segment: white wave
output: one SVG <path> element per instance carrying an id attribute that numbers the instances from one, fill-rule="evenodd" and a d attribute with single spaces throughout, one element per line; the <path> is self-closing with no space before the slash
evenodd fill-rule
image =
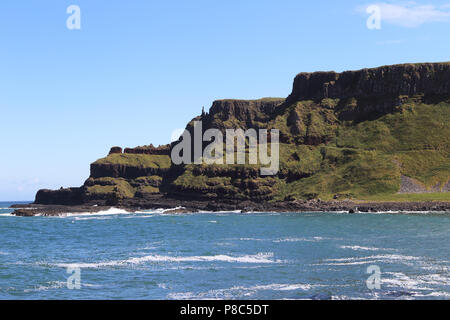
<path id="1" fill-rule="evenodd" d="M 56 216 L 48 216 L 46 217 L 67 218 L 78 217 L 89 216 L 93 217 L 102 216 L 125 215 L 133 215 L 136 217 L 140 217 L 136 215 L 156 215 L 160 214 L 171 215 L 164 213 L 173 210 L 181 209 L 184 207 L 177 207 L 169 209 L 161 209 L 163 208 L 152 210 L 131 211 L 120 208 L 112 207 L 108 209 L 95 212 L 70 212 L 62 213 Z M 45 216 L 42 214 L 38 214 L 35 216 Z"/>
<path id="2" fill-rule="evenodd" d="M 395 251 L 397 249 L 387 248 L 367 247 L 354 245 L 355 246 L 347 246 L 343 245 L 345 246 L 340 246 L 340 248 L 345 249 L 349 249 L 357 251 L 390 251 L 394 250 Z"/>
<path id="3" fill-rule="evenodd" d="M 255 255 L 245 255 L 236 257 L 225 255 L 203 256 L 172 256 L 150 255 L 140 257 L 136 257 L 125 260 L 116 260 L 94 263 L 58 263 L 53 265 L 66 268 L 68 267 L 91 268 L 96 268 L 118 266 L 133 264 L 140 264 L 148 262 L 165 262 L 169 263 L 178 262 L 218 262 L 241 263 L 278 263 L 281 261 L 270 259 L 273 258 L 273 253 L 259 253 Z"/>
<path id="4" fill-rule="evenodd" d="M 253 290 L 266 290 L 283 291 L 287 291 L 302 290 L 307 291 L 314 287 L 310 284 L 271 284 L 269 285 L 263 285 L 251 287 L 248 289 Z"/>
<path id="5" fill-rule="evenodd" d="M 162 208 L 147 210 L 145 210 L 135 211 L 131 213 L 139 214 L 158 215 L 162 215 L 167 216 L 176 215 L 193 214 L 188 212 L 180 214 L 181 213 L 171 213 L 171 211 L 185 209 L 187 208 L 180 206 L 177 207 L 171 208 L 166 209 Z"/>
<path id="6" fill-rule="evenodd" d="M 359 298 L 352 298 L 348 296 L 342 295 L 340 296 L 331 296 L 331 300 L 356 300 Z"/>
<path id="7" fill-rule="evenodd" d="M 276 243 L 287 242 L 314 242 L 321 241 L 325 238 L 320 237 L 304 238 L 296 238 L 292 237 L 294 238 L 285 238 L 274 240 L 272 241 Z"/>
<path id="8" fill-rule="evenodd" d="M 450 285 L 450 275 L 447 273 L 444 274 L 433 274 L 421 275 L 417 277 L 419 280 L 425 282 L 429 284 L 446 285 Z"/>
<path id="9" fill-rule="evenodd" d="M 107 210 L 104 210 L 96 212 L 90 212 L 68 213 L 64 213 L 59 216 L 64 217 L 68 217 L 87 216 L 93 216 L 112 215 L 126 214 L 130 214 L 133 212 L 126 211 L 128 210 L 112 207 Z"/>
<path id="10" fill-rule="evenodd" d="M 379 263 L 397 263 L 402 264 L 413 267 L 419 267 L 424 270 L 431 271 L 447 273 L 450 271 L 449 267 L 444 265 L 442 261 L 434 262 L 427 261 L 424 257 L 420 257 L 397 254 L 379 254 L 381 255 L 376 255 L 361 257 L 338 258 L 336 259 L 326 259 L 321 263 L 311 264 L 317 266 L 323 265 L 334 266 L 340 266 L 361 265 Z"/>
<path id="11" fill-rule="evenodd" d="M 270 284 L 266 285 L 258 285 L 246 287 L 244 286 L 235 286 L 230 288 L 222 289 L 216 289 L 205 292 L 194 293 L 192 292 L 184 292 L 172 293 L 168 294 L 167 299 L 185 300 L 190 300 L 219 299 L 231 299 L 239 297 L 249 297 L 255 294 L 259 291 L 293 291 L 298 290 L 307 291 L 314 287 L 314 285 L 308 284 Z"/>
<path id="12" fill-rule="evenodd" d="M 186 209 L 185 207 L 179 206 L 178 207 L 166 209 L 162 209 L 164 210 L 162 212 L 164 213 L 170 211 L 177 210 Z"/>
<path id="13" fill-rule="evenodd" d="M 381 262 L 390 263 L 395 262 L 407 264 L 413 261 L 417 263 L 421 258 L 413 256 L 408 256 L 396 254 L 385 254 L 383 255 L 376 255 L 361 257 L 335 258 L 337 259 L 325 259 L 324 263 L 314 264 L 315 265 L 343 266 L 354 265 L 373 264 L 371 263 Z"/>
<path id="14" fill-rule="evenodd" d="M 59 281 L 51 281 L 53 282 L 49 282 L 45 285 L 40 285 L 35 287 L 31 289 L 25 289 L 24 292 L 26 293 L 40 291 L 45 291 L 53 289 L 67 288 L 67 282 Z"/>
<path id="15" fill-rule="evenodd" d="M 178 206 L 180 207 L 177 207 L 166 209 L 161 208 L 153 210 L 146 210 L 136 211 L 132 213 L 139 214 L 145 214 L 151 216 L 170 216 L 168 217 L 175 216 L 179 216 L 194 215 L 199 214 L 204 212 L 181 212 L 183 213 L 171 212 L 172 211 L 176 210 L 187 209 L 184 207 Z"/>
<path id="16" fill-rule="evenodd" d="M 239 238 L 240 241 L 268 241 L 269 239 L 253 238 Z"/>
<path id="17" fill-rule="evenodd" d="M 371 261 L 357 261 L 353 262 L 339 263 L 328 263 L 325 265 L 332 266 L 343 266 L 356 265 L 360 265 L 369 264 L 377 262 L 381 262 L 381 260 L 375 260 Z"/>
<path id="18" fill-rule="evenodd" d="M 148 256 L 137 258 L 133 258 L 128 260 L 129 263 L 138 263 L 150 261 L 153 262 L 202 262 L 204 261 L 209 262 L 213 261 L 224 262 L 254 263 L 271 263 L 275 262 L 269 258 L 273 258 L 273 253 L 260 253 L 255 255 L 247 255 L 238 257 L 234 257 L 226 255 L 204 256 L 179 257 L 163 256 Z"/>
<path id="19" fill-rule="evenodd" d="M 242 210 L 226 211 L 213 211 L 203 210 L 196 213 L 201 214 L 215 214 L 219 215 L 236 214 L 241 214 L 242 212 Z"/>
<path id="20" fill-rule="evenodd" d="M 450 293 L 448 292 L 439 291 L 435 291 L 428 294 L 416 294 L 417 297 L 437 297 L 450 298 Z"/>
<path id="21" fill-rule="evenodd" d="M 434 291 L 428 294 L 422 293 L 419 295 L 416 291 L 415 296 L 420 296 L 424 297 L 429 296 L 441 296 L 446 297 L 450 296 L 449 293 L 438 292 L 434 292 L 435 288 L 432 286 L 446 286 L 450 285 L 450 277 L 446 275 L 438 274 L 415 275 L 411 276 L 405 274 L 400 272 L 386 272 L 383 274 L 393 276 L 390 278 L 382 277 L 381 284 L 388 287 L 398 287 L 403 288 L 408 290 L 421 291 Z"/>
<path id="22" fill-rule="evenodd" d="M 0 216 L 10 217 L 14 217 L 15 216 L 10 213 L 1 213 Z"/>
<path id="23" fill-rule="evenodd" d="M 216 213 L 226 213 L 237 214 L 242 213 L 242 210 L 233 210 L 231 211 L 219 211 Z"/>
<path id="24" fill-rule="evenodd" d="M 392 275 L 394 278 L 386 278 L 381 281 L 391 285 L 395 285 L 411 289 L 424 290 L 432 290 L 429 288 L 418 288 L 415 286 L 422 285 L 426 285 L 430 286 L 435 285 L 450 285 L 450 278 L 448 275 L 438 274 L 432 274 L 418 275 L 413 277 L 407 275 L 400 272 L 386 272 L 383 274 Z"/>
<path id="25" fill-rule="evenodd" d="M 63 281 L 51 281 L 44 285 L 35 286 L 34 288 L 24 290 L 25 293 L 33 292 L 44 291 L 55 289 L 67 288 L 67 282 Z M 80 282 L 81 287 L 89 287 L 93 288 L 100 287 L 100 285 L 96 285 L 87 283 Z"/>
<path id="26" fill-rule="evenodd" d="M 170 293 L 167 295 L 167 299 L 180 300 L 195 300 L 193 299 L 199 300 L 201 299 L 195 293 L 191 292 L 179 292 L 177 293 Z"/>
<path id="27" fill-rule="evenodd" d="M 327 259 L 324 261 L 333 261 L 340 262 L 338 261 L 346 262 L 362 260 L 384 259 L 393 260 L 417 260 L 421 259 L 419 257 L 402 255 L 396 254 L 385 254 L 383 255 L 376 255 L 361 257 L 338 258 L 332 259 Z"/>

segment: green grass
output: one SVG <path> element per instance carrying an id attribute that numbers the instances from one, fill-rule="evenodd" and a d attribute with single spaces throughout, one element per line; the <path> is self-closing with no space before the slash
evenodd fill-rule
<path id="1" fill-rule="evenodd" d="M 350 153 L 345 149 L 328 148 L 322 147 L 323 157 L 320 169 L 314 174 L 308 177 L 290 182 L 280 180 L 277 186 L 277 192 L 275 198 L 278 200 L 282 200 L 287 197 L 302 199 L 320 198 L 326 200 L 330 200 L 336 195 L 340 195 L 344 197 L 351 198 L 377 193 L 398 192 L 400 176 L 398 169 L 389 157 L 381 155 L 374 151 L 354 151 Z"/>
<path id="2" fill-rule="evenodd" d="M 156 194 L 160 192 L 159 188 L 151 186 L 141 186 L 137 188 L 137 191 L 144 193 L 152 194 Z"/>
<path id="3" fill-rule="evenodd" d="M 157 176 L 153 175 L 154 176 L 147 176 L 139 177 L 130 182 L 133 186 L 148 186 L 159 187 L 161 184 L 163 179 L 161 176 Z"/>
<path id="4" fill-rule="evenodd" d="M 104 178 L 91 179 L 90 177 L 87 189 L 87 194 L 91 196 L 98 196 L 103 197 L 109 195 L 113 195 L 118 198 L 130 198 L 134 197 L 136 190 L 130 184 L 126 179 L 120 178 L 102 177 Z"/>
<path id="5" fill-rule="evenodd" d="M 112 154 L 96 161 L 95 164 L 109 164 L 126 165 L 135 167 L 150 168 L 170 168 L 171 164 L 170 156 L 166 155 L 157 155 L 135 154 Z"/>
<path id="6" fill-rule="evenodd" d="M 349 124 L 339 127 L 335 146 L 358 149 L 375 150 L 393 157 L 399 165 L 401 174 L 421 181 L 425 186 L 430 187 L 438 183 L 446 183 L 450 178 L 450 125 L 450 103 L 440 103 L 436 105 L 429 105 L 418 103 L 413 99 L 409 99 L 402 107 L 401 112 L 388 114 L 374 121 L 365 121 L 355 125 Z"/>
<path id="7" fill-rule="evenodd" d="M 390 201 L 394 202 L 396 201 L 400 202 L 429 201 L 450 201 L 450 192 L 442 193 L 432 193 L 410 194 L 380 194 L 362 197 L 357 200 L 364 201 Z"/>
<path id="8" fill-rule="evenodd" d="M 400 152 L 395 154 L 395 157 L 400 164 L 402 174 L 416 179 L 423 183 L 427 187 L 431 187 L 437 184 L 446 184 L 450 179 L 450 167 L 449 154 L 441 151 L 427 150 L 421 150 L 419 151 Z"/>

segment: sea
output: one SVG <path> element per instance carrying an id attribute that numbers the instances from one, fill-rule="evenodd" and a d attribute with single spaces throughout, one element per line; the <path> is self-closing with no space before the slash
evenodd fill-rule
<path id="1" fill-rule="evenodd" d="M 374 213 L 360 214 L 312 212 L 308 213 L 232 212 L 167 214 L 163 209 L 133 212 L 113 208 L 96 214 L 69 214 L 58 217 L 11 217 L 10 202 L 0 202 L 0 299 L 230 299 L 450 299 L 450 213 Z"/>

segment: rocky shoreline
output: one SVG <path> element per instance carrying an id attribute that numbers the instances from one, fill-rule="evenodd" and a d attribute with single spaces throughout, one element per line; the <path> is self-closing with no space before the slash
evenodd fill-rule
<path id="1" fill-rule="evenodd" d="M 131 212 L 143 210 L 160 209 L 164 209 L 164 213 L 222 212 L 227 211 L 256 212 L 346 212 L 350 213 L 403 212 L 450 212 L 450 202 L 428 201 L 430 202 L 369 202 L 346 200 L 323 201 L 319 199 L 315 200 L 299 201 L 287 201 L 258 203 L 250 201 L 222 201 L 218 202 L 210 201 L 193 201 L 160 197 L 144 203 L 133 201 L 126 202 L 114 207 Z M 72 205 L 68 206 L 60 205 L 22 204 L 10 206 L 16 210 L 11 215 L 22 216 L 60 216 L 70 214 L 79 214 L 83 213 L 92 214 L 109 210 L 113 206 L 83 205 Z"/>

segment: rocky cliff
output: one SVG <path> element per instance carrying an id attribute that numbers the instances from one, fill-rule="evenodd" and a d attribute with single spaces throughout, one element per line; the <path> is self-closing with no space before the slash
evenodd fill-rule
<path id="1" fill-rule="evenodd" d="M 301 73 L 297 75 L 294 81 L 293 90 L 291 94 L 288 98 L 289 101 L 335 99 L 358 98 L 373 98 L 389 96 L 412 96 L 420 94 L 423 95 L 447 95 L 450 91 L 450 63 L 427 63 L 425 64 L 407 64 L 388 66 L 370 69 L 364 69 L 356 71 L 347 71 L 342 73 L 330 72 Z"/>
<path id="2" fill-rule="evenodd" d="M 450 63 L 426 63 L 397 65 L 356 71 L 301 73 L 295 78 L 292 92 L 287 99 L 277 98 L 266 98 L 258 100 L 215 100 L 210 109 L 188 123 L 187 130 L 193 132 L 193 121 L 202 121 L 204 131 L 210 128 L 224 129 L 249 128 L 279 129 L 280 133 L 280 171 L 276 176 L 260 177 L 258 166 L 244 165 L 172 165 L 170 158 L 171 145 L 156 147 L 152 145 L 132 148 L 113 147 L 108 156 L 91 164 L 91 175 L 82 187 L 52 191 L 40 190 L 35 198 L 37 204 L 111 204 L 130 203 L 151 205 L 157 197 L 206 201 L 257 201 L 262 202 L 282 200 L 335 199 L 389 198 L 401 191 L 447 192 L 450 176 L 450 128 Z M 406 187 L 411 180 L 420 184 L 420 188 Z"/>

